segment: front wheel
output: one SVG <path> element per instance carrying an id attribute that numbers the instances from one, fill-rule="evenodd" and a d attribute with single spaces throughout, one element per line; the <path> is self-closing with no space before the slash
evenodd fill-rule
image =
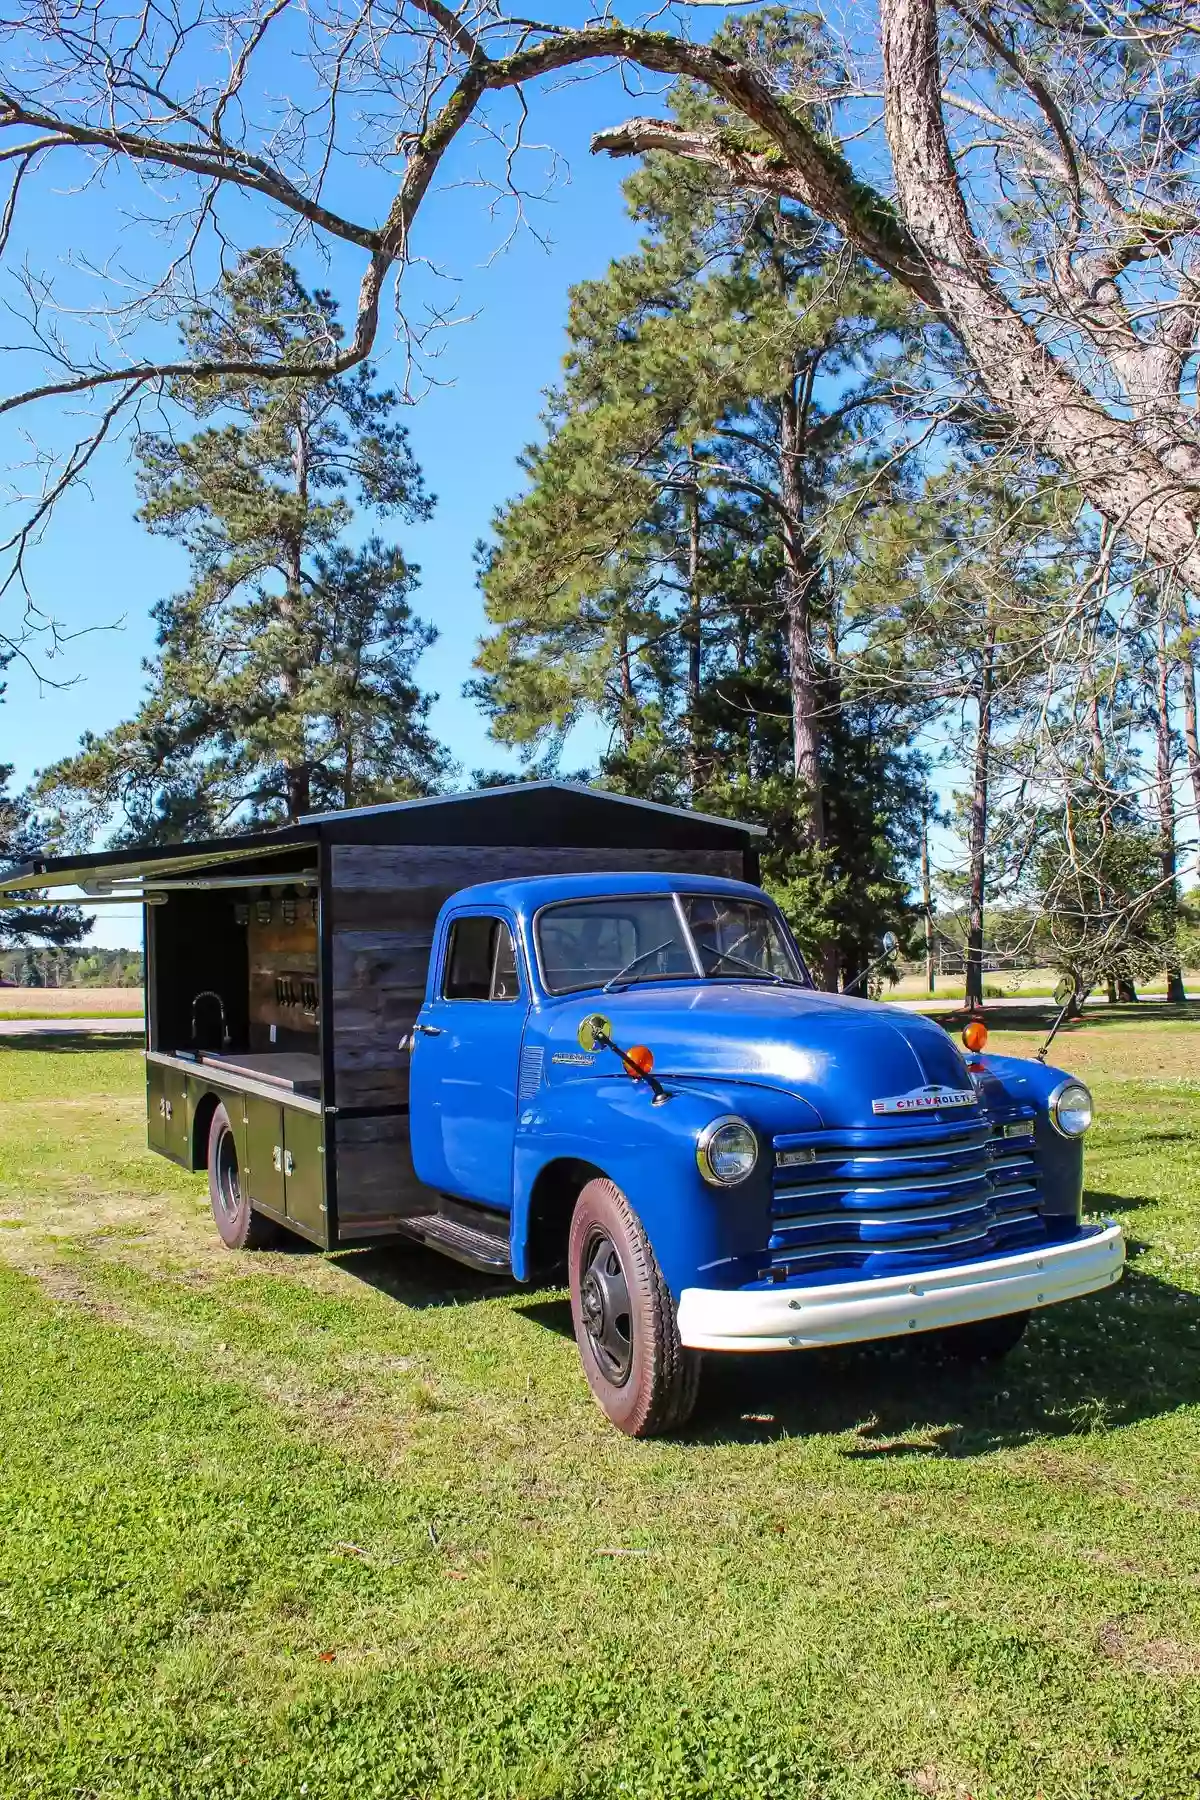
<path id="1" fill-rule="evenodd" d="M 208 1141 L 207 1160 L 211 1208 L 220 1238 L 228 1248 L 254 1250 L 266 1248 L 276 1240 L 276 1229 L 272 1222 L 253 1210 L 241 1173 L 236 1140 L 229 1117 L 223 1105 L 218 1105 L 213 1116 Z"/>
<path id="2" fill-rule="evenodd" d="M 570 1297 L 575 1336 L 591 1392 L 610 1421 L 629 1436 L 644 1437 L 679 1429 L 692 1414 L 698 1392 L 700 1358 L 680 1344 L 675 1307 L 645 1232 L 622 1192 L 609 1179 L 595 1178 L 585 1185 L 577 1200 L 570 1229 L 568 1253 Z"/>
<path id="3" fill-rule="evenodd" d="M 988 1362 L 1001 1360 L 1017 1347 L 1023 1337 L 1031 1317 L 1030 1312 L 1021 1312 L 967 1323 L 942 1329 L 931 1335 L 948 1354 L 959 1360 L 970 1362 Z"/>

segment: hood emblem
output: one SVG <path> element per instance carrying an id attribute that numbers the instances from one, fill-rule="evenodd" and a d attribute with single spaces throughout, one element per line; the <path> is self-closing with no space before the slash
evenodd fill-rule
<path id="1" fill-rule="evenodd" d="M 962 1090 L 932 1084 L 900 1095 L 872 1100 L 872 1112 L 876 1115 L 886 1115 L 929 1111 L 945 1108 L 972 1106 L 978 1104 L 978 1097 L 974 1089 Z"/>

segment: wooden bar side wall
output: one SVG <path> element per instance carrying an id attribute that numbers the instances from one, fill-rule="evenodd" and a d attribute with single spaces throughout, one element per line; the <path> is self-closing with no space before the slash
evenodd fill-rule
<path id="1" fill-rule="evenodd" d="M 408 1108 L 409 1053 L 399 1043 L 411 1030 L 423 1001 L 434 926 L 440 908 L 451 895 L 477 882 L 558 873 L 663 871 L 743 878 L 742 852 L 728 851 L 529 847 L 333 845 L 331 852 L 332 991 L 329 1000 L 333 1047 L 334 1094 L 339 1115 L 352 1108 Z M 373 1228 L 371 1222 L 429 1209 L 432 1197 L 415 1183 L 407 1153 L 407 1117 L 337 1120 L 337 1164 L 339 1235 L 343 1240 Z"/>

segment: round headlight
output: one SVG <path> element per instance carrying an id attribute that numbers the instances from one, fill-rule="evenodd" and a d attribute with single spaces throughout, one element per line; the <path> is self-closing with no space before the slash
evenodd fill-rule
<path id="1" fill-rule="evenodd" d="M 1091 1125 L 1093 1117 L 1093 1104 L 1090 1092 L 1081 1082 L 1072 1079 L 1061 1084 L 1050 1097 L 1049 1110 L 1052 1123 L 1061 1134 L 1069 1138 L 1081 1137 Z"/>
<path id="2" fill-rule="evenodd" d="M 758 1143 L 754 1132 L 746 1122 L 729 1114 L 712 1122 L 701 1132 L 697 1142 L 696 1157 L 700 1171 L 706 1181 L 715 1185 L 734 1185 L 744 1180 L 753 1172 L 758 1156 Z"/>

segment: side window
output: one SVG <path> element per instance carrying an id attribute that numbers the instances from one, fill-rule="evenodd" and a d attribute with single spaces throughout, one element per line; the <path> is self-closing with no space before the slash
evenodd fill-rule
<path id="1" fill-rule="evenodd" d="M 519 991 L 514 942 L 508 926 L 502 919 L 476 915 L 452 922 L 443 982 L 443 997 L 450 1000 L 501 1001 L 518 999 Z"/>

